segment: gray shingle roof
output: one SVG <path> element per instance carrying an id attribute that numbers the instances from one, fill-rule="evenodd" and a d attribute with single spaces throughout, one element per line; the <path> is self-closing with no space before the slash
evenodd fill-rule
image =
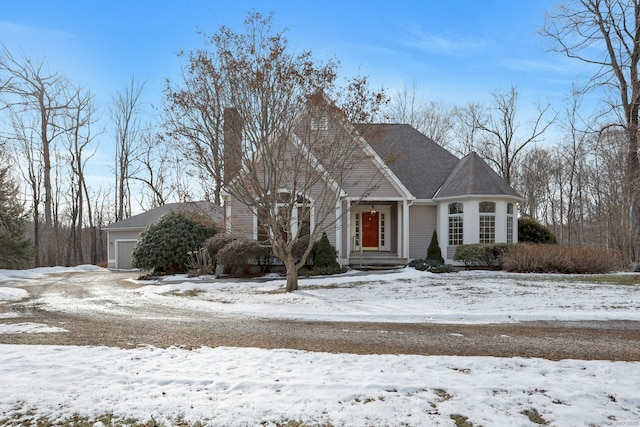
<path id="1" fill-rule="evenodd" d="M 446 180 L 436 195 L 435 199 L 468 195 L 506 195 L 521 198 L 477 153 L 472 152 L 459 161 L 457 165 Z"/>
<path id="2" fill-rule="evenodd" d="M 174 203 L 166 204 L 143 213 L 125 219 L 109 225 L 103 228 L 107 230 L 123 229 L 127 228 L 136 229 L 143 229 L 159 220 L 166 213 L 174 211 L 181 211 L 196 212 L 208 215 L 212 217 L 215 223 L 221 225 L 223 221 L 224 215 L 222 208 L 211 202 L 205 201 L 200 201 L 196 202 Z"/>
<path id="3" fill-rule="evenodd" d="M 475 151 L 460 159 L 408 124 L 376 124 L 374 125 L 359 125 L 357 129 L 408 190 L 418 199 L 432 199 L 470 195 L 494 195 L 520 197 Z"/>
<path id="4" fill-rule="evenodd" d="M 367 141 L 409 191 L 418 199 L 431 199 L 459 162 L 458 158 L 426 136 L 408 124 L 376 124 L 357 127 Z"/>

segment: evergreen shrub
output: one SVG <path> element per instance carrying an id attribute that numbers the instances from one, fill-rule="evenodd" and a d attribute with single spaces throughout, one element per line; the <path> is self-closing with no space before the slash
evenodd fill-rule
<path id="1" fill-rule="evenodd" d="M 324 274 L 331 274 L 340 270 L 340 266 L 336 259 L 337 253 L 335 248 L 331 245 L 325 231 L 321 237 L 314 249 L 313 259 L 314 271 L 320 271 Z"/>
<path id="2" fill-rule="evenodd" d="M 503 260 L 504 257 L 511 245 L 506 243 L 491 243 L 489 244 L 467 244 L 458 246 L 453 259 L 464 263 L 465 267 L 468 269 L 472 267 L 487 267 L 498 270 L 502 268 Z"/>
<path id="3" fill-rule="evenodd" d="M 518 218 L 518 241 L 521 243 L 544 243 L 553 244 L 557 243 L 557 238 L 549 229 L 541 224 L 533 218 Z"/>
<path id="4" fill-rule="evenodd" d="M 434 230 L 427 252 L 426 260 L 437 260 L 444 264 L 444 260 L 442 256 L 442 252 L 438 242 L 438 237 L 436 231 Z"/>
<path id="5" fill-rule="evenodd" d="M 456 271 L 454 267 L 448 264 L 444 264 L 444 263 L 438 260 L 428 259 L 416 259 L 409 262 L 407 266 L 414 268 L 420 271 L 428 271 L 434 273 L 448 273 Z"/>
<path id="6" fill-rule="evenodd" d="M 203 215 L 197 216 L 192 214 L 188 216 L 180 212 L 170 212 L 161 217 L 159 221 L 151 225 L 142 233 L 133 253 L 133 266 L 144 270 L 148 270 L 154 273 L 179 273 L 186 272 L 189 254 L 199 250 L 206 239 L 217 232 L 212 220 Z"/>

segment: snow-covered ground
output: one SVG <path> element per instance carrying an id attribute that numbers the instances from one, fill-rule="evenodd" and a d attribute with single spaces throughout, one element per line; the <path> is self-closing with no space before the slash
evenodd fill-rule
<path id="1" fill-rule="evenodd" d="M 170 423 L 180 419 L 218 426 L 274 424 L 292 419 L 314 425 L 455 425 L 454 418 L 466 417 L 474 425 L 535 425 L 536 417 L 557 426 L 610 425 L 640 425 L 640 362 L 623 362 L 474 357 L 387 355 L 364 356 L 305 352 L 287 349 L 271 350 L 238 348 L 162 349 L 147 347 L 130 350 L 99 347 L 28 346 L 0 345 L 0 423 L 11 414 L 31 412 L 32 420 L 46 415 L 50 421 L 78 414 L 93 417 L 104 414 Z M 292 294 L 281 293 L 284 281 L 218 281 L 173 276 L 158 284 L 141 283 L 142 287 L 104 287 L 105 296 L 95 292 L 88 298 L 43 294 L 40 301 L 48 310 L 118 310 L 150 304 L 200 311 L 207 310 L 233 315 L 321 320 L 415 322 L 511 322 L 525 320 L 640 320 L 640 286 L 566 282 L 564 277 L 481 272 L 434 275 L 408 269 L 386 274 L 355 274 L 301 280 L 301 290 Z M 0 301 L 18 301 L 28 296 L 24 290 L 46 281 L 50 276 L 70 269 L 15 271 L 0 271 Z M 0 333 L 65 332 L 45 325 L 12 324 L 10 313 L 0 318 Z M 84 265 L 73 276 L 75 280 L 113 273 Z M 101 305 L 108 292 L 113 304 Z"/>

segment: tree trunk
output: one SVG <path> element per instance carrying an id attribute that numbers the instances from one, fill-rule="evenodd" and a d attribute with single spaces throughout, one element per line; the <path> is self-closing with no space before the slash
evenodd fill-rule
<path id="1" fill-rule="evenodd" d="M 295 262 L 291 254 L 284 262 L 286 269 L 287 275 L 286 292 L 292 292 L 298 289 L 298 270 Z"/>
<path id="2" fill-rule="evenodd" d="M 638 153 L 639 146 L 638 141 L 638 126 L 634 122 L 628 135 L 627 171 L 626 176 L 628 181 L 627 186 L 630 193 L 630 226 L 632 246 L 631 260 L 636 261 L 640 260 L 640 161 Z"/>

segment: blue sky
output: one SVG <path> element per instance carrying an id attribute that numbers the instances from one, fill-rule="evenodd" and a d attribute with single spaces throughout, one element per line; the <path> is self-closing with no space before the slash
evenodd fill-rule
<path id="1" fill-rule="evenodd" d="M 31 1 L 3 1 L 0 5 L 0 40 L 13 52 L 22 51 L 33 60 L 45 60 L 54 71 L 60 71 L 73 81 L 90 89 L 97 95 L 99 104 L 108 103 L 116 90 L 122 89 L 132 76 L 147 83 L 146 99 L 156 105 L 161 99 L 164 78 L 178 78 L 182 61 L 175 52 L 202 47 L 202 40 L 195 32 L 200 29 L 211 35 L 223 24 L 241 31 L 243 19 L 248 11 L 254 9 L 265 14 L 274 11 L 277 27 L 287 28 L 291 46 L 296 50 L 310 49 L 320 59 L 335 57 L 341 61 L 343 75 L 366 74 L 376 86 L 383 85 L 392 90 L 415 82 L 427 98 L 454 104 L 461 104 L 490 98 L 491 92 L 507 90 L 512 84 L 518 86 L 524 103 L 536 100 L 558 102 L 567 94 L 576 76 L 576 65 L 556 54 L 545 52 L 549 45 L 537 32 L 543 25 L 545 11 L 552 9 L 557 2 L 552 0 L 364 1 L 227 1 L 75 0 Z"/>

